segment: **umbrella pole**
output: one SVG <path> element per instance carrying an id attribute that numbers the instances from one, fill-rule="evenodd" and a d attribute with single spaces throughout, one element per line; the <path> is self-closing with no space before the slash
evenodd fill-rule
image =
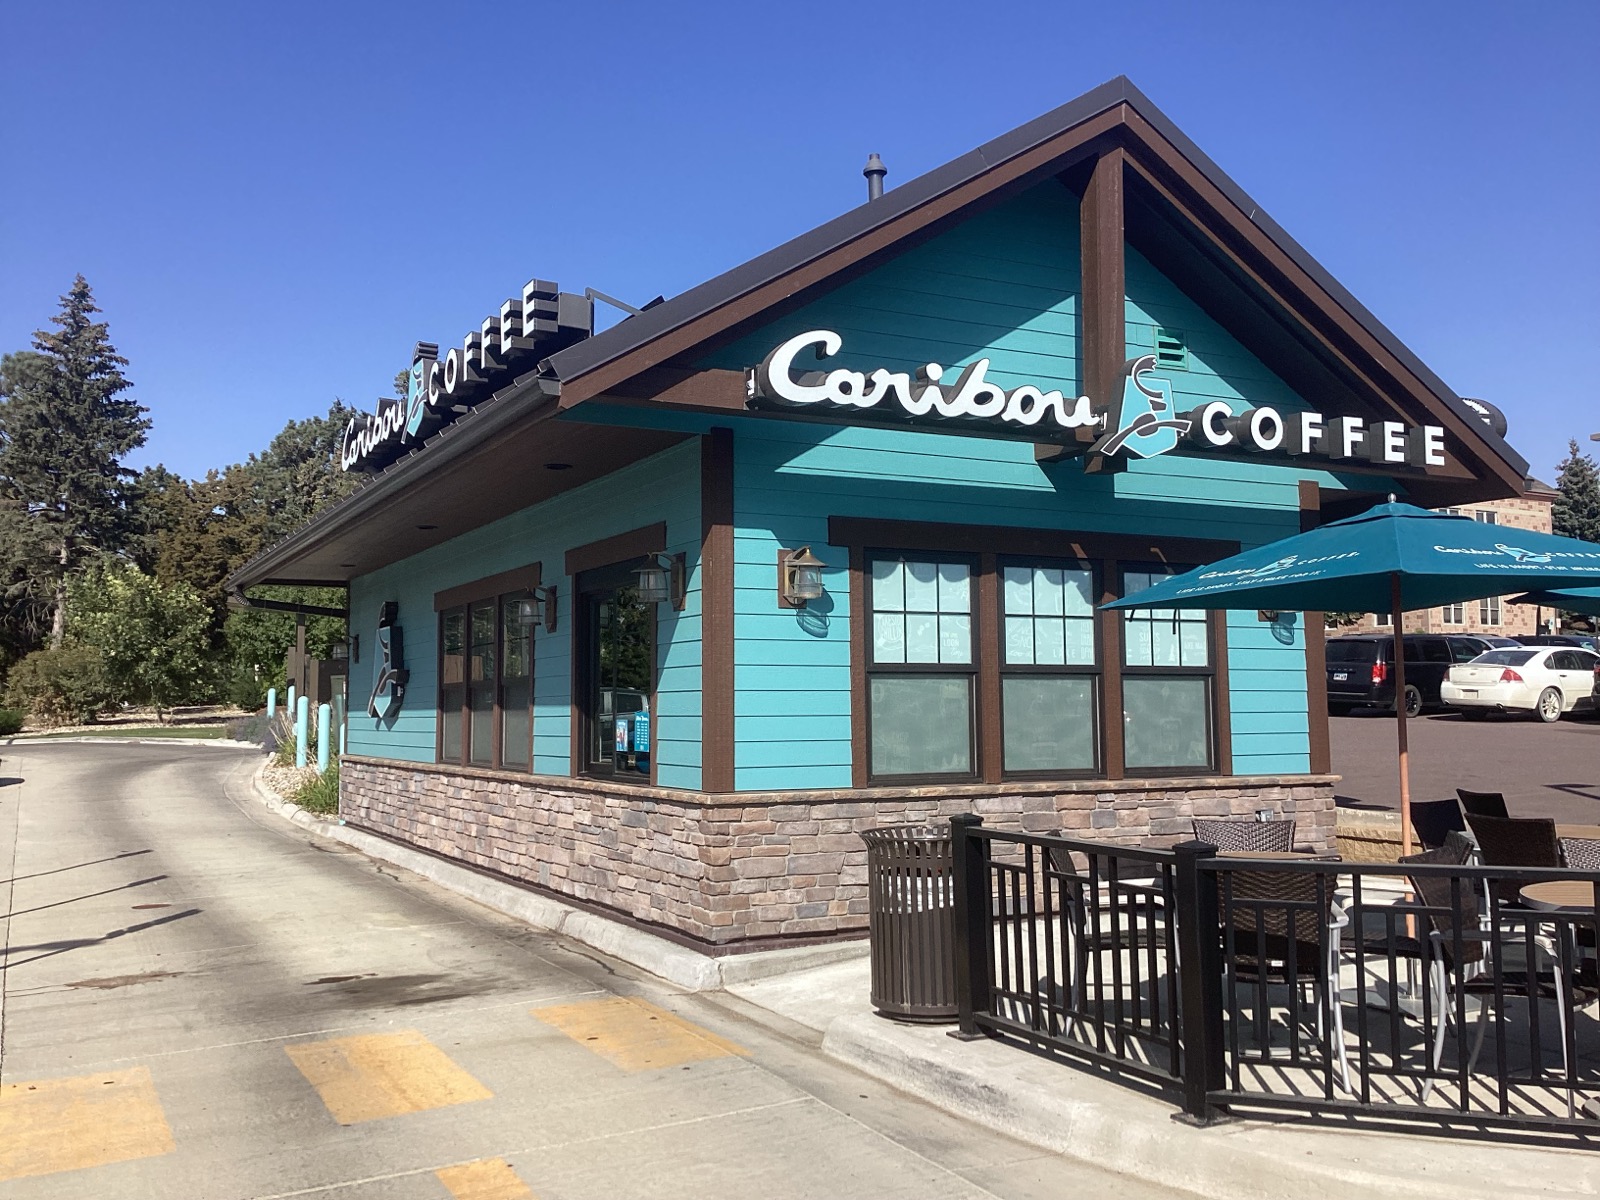
<path id="1" fill-rule="evenodd" d="M 1402 842 L 1403 855 L 1408 856 L 1412 853 L 1407 716 L 1405 709 L 1405 665 L 1403 643 L 1403 619 L 1400 575 L 1396 572 L 1391 574 L 1391 609 L 1395 670 L 1395 703 L 1396 707 Z"/>

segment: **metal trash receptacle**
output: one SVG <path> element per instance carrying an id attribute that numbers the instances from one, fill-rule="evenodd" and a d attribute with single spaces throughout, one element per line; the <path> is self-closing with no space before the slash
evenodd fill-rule
<path id="1" fill-rule="evenodd" d="M 954 964 L 953 843 L 949 828 L 905 825 L 866 830 L 861 835 L 868 849 L 871 1003 L 880 1014 L 899 1020 L 926 1022 L 952 1022 L 958 1020 Z"/>

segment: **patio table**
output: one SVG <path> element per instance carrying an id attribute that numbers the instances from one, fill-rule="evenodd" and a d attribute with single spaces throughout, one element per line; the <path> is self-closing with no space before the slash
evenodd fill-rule
<path id="1" fill-rule="evenodd" d="M 1529 908 L 1541 911 L 1558 912 L 1575 912 L 1592 911 L 1594 907 L 1594 884 L 1579 880 L 1562 880 L 1528 885 L 1520 889 L 1520 897 Z"/>

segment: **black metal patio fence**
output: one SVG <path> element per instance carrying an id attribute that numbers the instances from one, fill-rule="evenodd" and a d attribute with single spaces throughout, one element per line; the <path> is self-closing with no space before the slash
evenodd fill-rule
<path id="1" fill-rule="evenodd" d="M 959 1034 L 1009 1037 L 1169 1094 L 1188 1119 L 1205 1123 L 1224 1113 L 1271 1109 L 1482 1127 L 1600 1133 L 1585 1105 L 1600 1101 L 1600 1021 L 1596 1020 L 1599 871 L 1471 866 L 1453 862 L 1354 863 L 1308 856 L 1224 856 L 1198 841 L 1160 850 L 990 829 L 971 816 L 952 820 Z M 1552 911 L 1522 906 L 1520 888 L 1564 880 L 1580 901 Z"/>

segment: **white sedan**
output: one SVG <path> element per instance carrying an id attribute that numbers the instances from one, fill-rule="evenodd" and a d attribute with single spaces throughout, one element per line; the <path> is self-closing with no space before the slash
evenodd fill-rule
<path id="1" fill-rule="evenodd" d="M 1459 709 L 1467 719 L 1483 719 L 1490 711 L 1529 710 L 1543 722 L 1556 722 L 1564 712 L 1594 709 L 1599 655 L 1584 649 L 1557 647 L 1529 647 L 1522 649 L 1496 649 L 1481 654 L 1467 663 L 1451 667 L 1439 693 L 1445 705 Z"/>

